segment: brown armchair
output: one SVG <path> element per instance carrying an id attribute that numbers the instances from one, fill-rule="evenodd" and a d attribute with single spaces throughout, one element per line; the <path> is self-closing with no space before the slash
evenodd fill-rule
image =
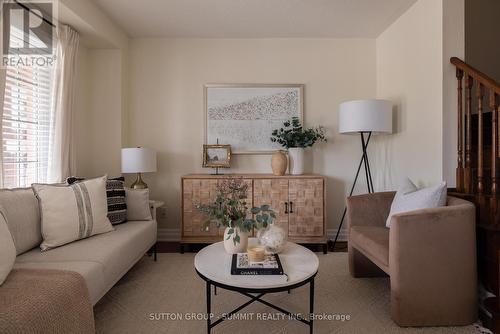
<path id="1" fill-rule="evenodd" d="M 419 210 L 392 215 L 390 229 L 384 227 L 395 192 L 383 192 L 351 197 L 347 199 L 347 208 L 349 236 L 348 245 L 350 274 L 355 277 L 369 277 L 389 275 L 391 288 L 391 317 L 399 326 L 439 326 L 472 324 L 477 318 L 477 286 L 475 220 L 475 209 L 472 203 L 453 197 L 448 197 L 447 206 L 438 208 Z"/>

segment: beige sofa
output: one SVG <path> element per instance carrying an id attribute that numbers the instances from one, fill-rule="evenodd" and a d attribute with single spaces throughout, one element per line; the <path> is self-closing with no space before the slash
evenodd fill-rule
<path id="1" fill-rule="evenodd" d="M 391 288 L 391 317 L 399 326 L 432 326 L 465 325 L 473 323 L 477 317 L 477 284 L 476 261 L 475 210 L 473 203 L 448 196 L 447 206 L 396 214 L 392 216 L 390 230 L 385 225 L 395 193 L 385 192 L 351 197 L 347 201 L 349 232 L 348 246 L 350 271 L 353 277 L 368 277 L 389 275 Z"/>
<path id="2" fill-rule="evenodd" d="M 156 244 L 157 237 L 156 208 L 152 208 L 153 220 L 147 221 L 131 221 L 114 226 L 114 231 L 81 240 L 41 253 L 39 246 L 42 240 L 40 216 L 38 202 L 31 188 L 24 189 L 0 190 L 0 204 L 5 215 L 16 247 L 17 256 L 14 268 L 58 269 L 74 271 L 82 275 L 89 291 L 91 301 L 94 306 L 106 293 L 150 248 Z"/>

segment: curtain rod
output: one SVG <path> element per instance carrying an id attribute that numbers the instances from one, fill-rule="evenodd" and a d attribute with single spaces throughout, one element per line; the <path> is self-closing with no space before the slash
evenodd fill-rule
<path id="1" fill-rule="evenodd" d="M 43 20 L 45 22 L 53 27 L 55 27 L 57 26 L 42 16 L 35 12 L 27 6 L 25 4 L 21 3 L 18 0 L 14 0 L 15 3 L 29 12 Z"/>

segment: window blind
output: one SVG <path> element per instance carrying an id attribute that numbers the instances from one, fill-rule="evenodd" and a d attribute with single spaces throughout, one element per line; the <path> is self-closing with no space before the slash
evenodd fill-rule
<path id="1" fill-rule="evenodd" d="M 52 68 L 48 67 L 15 66 L 6 68 L 6 82 L 4 96 L 4 105 L 2 119 L 2 143 L 3 185 L 7 188 L 30 186 L 31 183 L 46 182 L 49 154 L 50 131 L 52 119 L 52 91 L 53 87 Z M 12 26 L 10 42 L 15 45 L 22 38 L 22 31 Z"/>

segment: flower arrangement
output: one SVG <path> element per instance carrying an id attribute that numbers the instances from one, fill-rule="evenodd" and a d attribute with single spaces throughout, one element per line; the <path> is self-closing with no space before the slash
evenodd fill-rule
<path id="1" fill-rule="evenodd" d="M 292 119 L 284 122 L 282 128 L 273 130 L 272 133 L 271 141 L 279 143 L 283 147 L 287 149 L 292 148 L 304 148 L 313 146 L 318 141 L 322 141 L 326 142 L 325 131 L 323 127 L 319 126 L 319 127 L 304 129 L 298 117 L 293 117 Z"/>
<path id="2" fill-rule="evenodd" d="M 240 238 L 239 231 L 244 232 L 249 232 L 254 228 L 259 229 L 268 227 L 276 217 L 275 212 L 271 209 L 269 205 L 263 205 L 259 207 L 253 207 L 249 210 L 246 201 L 248 186 L 241 178 L 229 178 L 218 184 L 215 201 L 209 204 L 196 204 L 198 211 L 207 215 L 208 217 L 204 224 L 204 228 L 208 228 L 209 224 L 215 224 L 218 228 L 223 227 L 229 228 L 226 240 L 232 237 L 234 245 L 240 242 Z M 247 217 L 249 212 L 255 216 L 255 219 Z"/>

